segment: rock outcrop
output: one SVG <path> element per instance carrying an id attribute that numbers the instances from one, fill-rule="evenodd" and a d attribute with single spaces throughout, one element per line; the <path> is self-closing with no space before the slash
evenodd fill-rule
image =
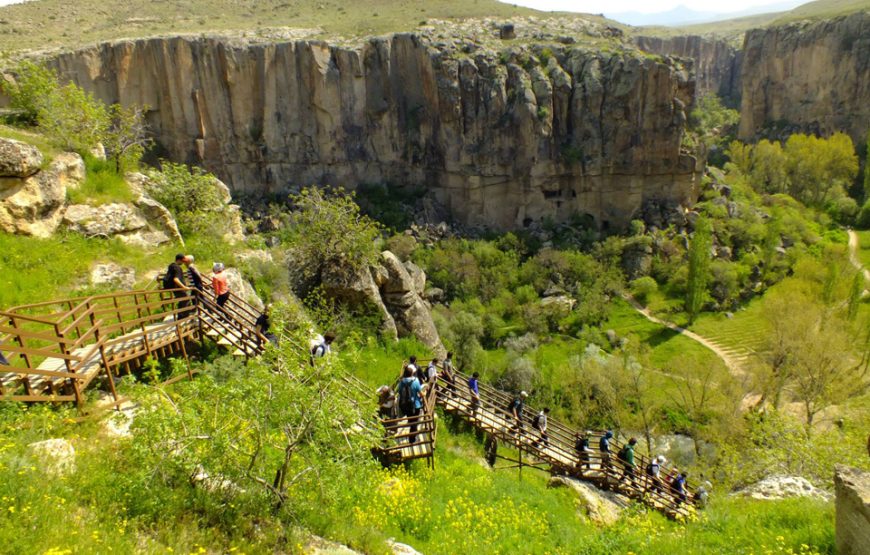
<path id="1" fill-rule="evenodd" d="M 834 478 L 836 494 L 836 540 L 837 552 L 841 555 L 870 555 L 870 472 L 844 466 L 837 465 Z"/>
<path id="2" fill-rule="evenodd" d="M 135 269 L 130 267 L 124 267 L 112 262 L 96 264 L 92 268 L 90 274 L 90 281 L 92 285 L 97 286 L 107 285 L 115 288 L 126 289 L 131 289 L 135 283 Z"/>
<path id="3" fill-rule="evenodd" d="M 851 15 L 814 22 L 804 21 L 746 32 L 741 78 L 742 88 L 741 118 L 739 134 L 742 139 L 751 139 L 759 135 L 776 135 L 781 132 L 800 131 L 828 134 L 838 130 L 846 131 L 856 143 L 863 143 L 870 128 L 870 42 L 870 12 L 858 12 Z"/>
<path id="4" fill-rule="evenodd" d="M 636 36 L 633 41 L 637 47 L 648 52 L 665 56 L 673 56 L 692 59 L 695 74 L 696 94 L 701 95 L 712 92 L 723 98 L 729 103 L 737 105 L 741 94 L 740 77 L 742 58 L 742 52 L 723 39 L 693 35 L 668 37 Z"/>
<path id="5" fill-rule="evenodd" d="M 224 272 L 227 278 L 227 282 L 232 295 L 235 295 L 249 303 L 258 311 L 262 311 L 264 307 L 264 303 L 257 294 L 253 286 L 245 279 L 237 268 L 227 268 Z"/>
<path id="6" fill-rule="evenodd" d="M 50 63 L 64 76 L 106 101 L 149 106 L 148 120 L 162 149 L 174 160 L 196 163 L 215 173 L 237 193 L 279 193 L 312 183 L 352 188 L 362 183 L 389 183 L 424 187 L 461 222 L 501 229 L 522 227 L 546 217 L 564 221 L 576 214 L 588 214 L 599 227 L 621 228 L 649 197 L 685 204 L 695 198 L 696 163 L 679 149 L 686 119 L 685 108 L 694 97 L 694 82 L 681 61 L 645 56 L 627 49 L 598 53 L 581 44 L 536 46 L 483 46 L 477 41 L 459 36 L 436 40 L 412 33 L 369 39 L 359 46 L 336 46 L 315 40 L 262 44 L 215 38 L 154 38 L 104 44 L 55 56 Z"/>
<path id="7" fill-rule="evenodd" d="M 43 156 L 40 150 L 33 146 L 13 139 L 0 138 L 0 177 L 17 177 L 22 178 L 31 176 L 39 170 L 43 162 Z"/>
<path id="8" fill-rule="evenodd" d="M 75 461 L 76 455 L 74 447 L 68 440 L 61 438 L 55 438 L 32 443 L 28 445 L 28 453 L 39 466 L 40 470 L 44 473 L 51 476 L 58 477 L 67 476 L 75 470 Z"/>
<path id="9" fill-rule="evenodd" d="M 813 497 L 829 501 L 832 497 L 830 493 L 815 487 L 805 478 L 798 476 L 770 476 L 741 490 L 737 494 L 760 500 L 766 500 L 783 499 L 793 497 Z"/>
<path id="10" fill-rule="evenodd" d="M 623 509 L 629 505 L 629 500 L 622 495 L 598 489 L 590 483 L 562 476 L 553 476 L 548 483 L 548 487 L 569 487 L 577 496 L 581 515 L 597 524 L 608 525 L 615 523 L 621 515 Z"/>
<path id="11" fill-rule="evenodd" d="M 28 235 L 45 238 L 51 236 L 61 223 L 66 201 L 67 187 L 76 186 L 85 179 L 85 167 L 82 158 L 75 154 L 66 153 L 56 156 L 45 170 L 39 170 L 26 176 L 21 176 L 33 170 L 37 158 L 41 161 L 41 154 L 37 157 L 31 149 L 11 151 L 8 147 L 10 143 L 8 139 L 0 139 L 1 151 L 12 156 L 3 159 L 0 165 L 8 168 L 0 173 L 0 231 L 13 234 Z"/>

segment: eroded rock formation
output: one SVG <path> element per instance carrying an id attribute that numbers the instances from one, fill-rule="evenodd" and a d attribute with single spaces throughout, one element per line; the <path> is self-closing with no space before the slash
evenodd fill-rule
<path id="1" fill-rule="evenodd" d="M 737 105 L 741 94 L 740 79 L 742 52 L 723 39 L 693 35 L 662 37 L 638 36 L 634 37 L 634 42 L 641 50 L 665 56 L 676 56 L 693 60 L 697 94 L 701 95 L 711 92 L 717 94 L 731 104 Z"/>
<path id="2" fill-rule="evenodd" d="M 747 32 L 745 40 L 742 70 L 742 103 L 740 129 L 740 138 L 751 139 L 761 134 L 776 135 L 778 131 L 797 130 L 827 134 L 840 130 L 847 132 L 856 143 L 863 143 L 870 126 L 870 13 L 859 12 L 852 15 L 810 23 L 806 21 Z"/>
<path id="3" fill-rule="evenodd" d="M 55 57 L 52 62 L 62 75 L 107 101 L 150 106 L 149 121 L 161 146 L 175 160 L 197 163 L 220 176 L 236 192 L 277 193 L 312 184 L 354 186 L 365 182 L 425 186 L 459 221 L 503 229 L 520 227 L 547 217 L 563 221 L 576 214 L 590 214 L 600 227 L 622 227 L 649 197 L 681 203 L 689 202 L 695 196 L 696 161 L 680 151 L 686 108 L 694 97 L 694 82 L 680 60 L 644 56 L 628 49 L 605 53 L 574 45 L 515 47 L 499 52 L 466 38 L 436 42 L 411 33 L 370 39 L 358 46 L 334 46 L 318 41 L 253 44 L 210 38 L 155 38 L 105 44 Z"/>
<path id="4" fill-rule="evenodd" d="M 837 465 L 834 478 L 836 493 L 836 538 L 837 552 L 841 555 L 867 555 L 870 551 L 870 472 L 860 470 L 842 465 Z"/>

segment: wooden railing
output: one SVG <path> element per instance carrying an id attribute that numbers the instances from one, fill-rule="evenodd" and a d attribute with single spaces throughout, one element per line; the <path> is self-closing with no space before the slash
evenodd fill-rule
<path id="1" fill-rule="evenodd" d="M 430 465 L 434 467 L 434 460 L 433 456 L 437 437 L 437 428 L 435 416 L 435 410 L 437 403 L 437 386 L 433 383 L 426 383 L 423 390 L 423 406 L 419 415 L 415 416 L 403 416 L 399 414 L 390 418 L 382 418 L 381 422 L 385 431 L 384 445 L 378 449 L 379 456 L 384 463 L 391 464 L 421 458 L 427 458 Z M 392 385 L 393 391 L 398 391 L 398 385 L 401 381 L 401 377 Z M 400 413 L 397 394 L 395 410 Z"/>
<path id="2" fill-rule="evenodd" d="M 693 511 L 691 504 L 665 483 L 664 476 L 655 481 L 645 472 L 650 459 L 635 452 L 634 481 L 630 480 L 625 473 L 626 463 L 617 457 L 622 445 L 615 437 L 611 442 L 611 452 L 608 461 L 598 447 L 601 431 L 590 437 L 590 450 L 582 454 L 575 449 L 578 432 L 552 418 L 548 418 L 546 443 L 531 423 L 538 411 L 526 403 L 522 415 L 522 423 L 518 427 L 513 414 L 507 409 L 514 397 L 489 385 L 478 382 L 480 400 L 475 409 L 468 385 L 468 377 L 454 370 L 454 384 L 439 376 L 438 404 L 447 410 L 457 413 L 472 424 L 498 439 L 532 455 L 550 466 L 552 472 L 594 482 L 640 500 L 672 517 L 685 518 Z M 692 500 L 692 493 L 687 487 L 684 498 Z"/>

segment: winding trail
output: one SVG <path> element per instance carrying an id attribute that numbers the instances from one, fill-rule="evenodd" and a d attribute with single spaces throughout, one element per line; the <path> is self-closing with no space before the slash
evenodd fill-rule
<path id="1" fill-rule="evenodd" d="M 633 308 L 651 322 L 661 325 L 686 337 L 695 341 L 711 351 L 720 358 L 734 377 L 739 378 L 744 378 L 747 374 L 745 369 L 740 362 L 719 345 L 711 340 L 673 323 L 659 318 L 653 315 L 630 295 L 625 295 L 624 298 Z"/>

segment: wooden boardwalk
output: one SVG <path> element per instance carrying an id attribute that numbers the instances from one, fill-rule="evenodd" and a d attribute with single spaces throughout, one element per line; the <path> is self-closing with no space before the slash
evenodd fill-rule
<path id="1" fill-rule="evenodd" d="M 611 454 L 609 460 L 597 449 L 601 432 L 590 437 L 590 450 L 583 455 L 574 449 L 578 432 L 548 417 L 547 440 L 543 440 L 539 431 L 533 428 L 532 421 L 538 411 L 526 405 L 523 412 L 522 423 L 517 423 L 507 408 L 513 397 L 479 382 L 480 402 L 475 404 L 467 384 L 468 377 L 454 371 L 456 382 L 452 384 L 439 377 L 437 402 L 445 411 L 464 419 L 471 425 L 487 434 L 490 448 L 490 461 L 494 460 L 499 442 L 519 450 L 518 464 L 546 468 L 553 474 L 563 475 L 594 483 L 599 487 L 614 491 L 635 499 L 673 518 L 684 519 L 694 513 L 693 505 L 683 500 L 680 495 L 662 483 L 654 482 L 645 472 L 649 459 L 635 453 L 634 480 L 625 475 L 625 464 L 616 457 L 622 445 L 616 440 L 611 441 Z M 687 490 L 686 499 L 692 499 L 692 492 Z"/>

